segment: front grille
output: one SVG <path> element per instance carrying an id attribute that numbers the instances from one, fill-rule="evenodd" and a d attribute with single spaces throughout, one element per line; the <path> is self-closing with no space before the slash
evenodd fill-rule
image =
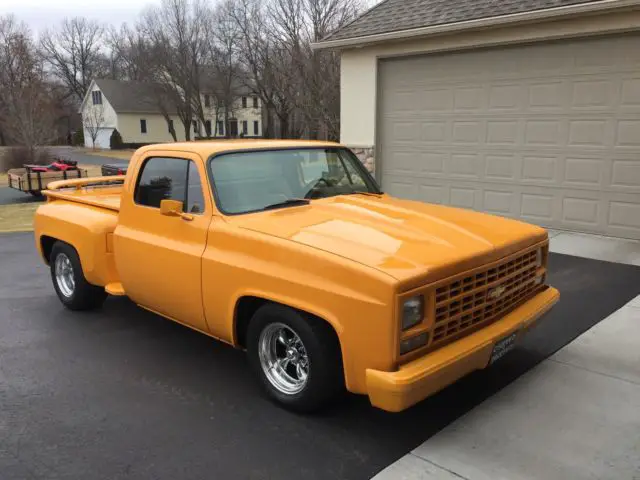
<path id="1" fill-rule="evenodd" d="M 534 250 L 494 266 L 470 275 L 459 277 L 451 282 L 436 289 L 435 310 L 435 322 L 431 346 L 435 348 L 461 337 L 480 327 L 496 321 L 533 293 L 537 286 L 534 282 L 537 268 L 536 263 L 536 251 Z M 493 298 L 489 295 L 497 290 L 504 290 Z"/>

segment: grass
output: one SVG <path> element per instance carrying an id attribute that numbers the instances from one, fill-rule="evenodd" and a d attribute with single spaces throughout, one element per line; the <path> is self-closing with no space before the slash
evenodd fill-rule
<path id="1" fill-rule="evenodd" d="M 33 231 L 33 217 L 36 210 L 41 203 L 37 202 L 32 202 L 31 203 L 4 205 L 0 206 L 0 233 L 14 232 Z"/>
<path id="2" fill-rule="evenodd" d="M 130 160 L 132 155 L 135 150 L 130 149 L 122 150 L 93 149 L 87 148 L 82 148 L 81 151 L 87 155 L 91 155 L 102 156 L 126 160 Z"/>

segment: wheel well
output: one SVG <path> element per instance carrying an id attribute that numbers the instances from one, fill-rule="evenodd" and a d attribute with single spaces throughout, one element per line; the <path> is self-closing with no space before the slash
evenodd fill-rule
<path id="1" fill-rule="evenodd" d="M 47 264 L 50 260 L 50 256 L 52 251 L 53 246 L 57 240 L 52 237 L 43 235 L 40 240 L 42 250 L 42 254 Z"/>
<path id="2" fill-rule="evenodd" d="M 237 345 L 242 348 L 246 348 L 246 336 L 250 320 L 258 309 L 262 306 L 268 303 L 278 304 L 295 310 L 301 314 L 309 318 L 313 321 L 320 322 L 326 325 L 333 336 L 336 343 L 338 353 L 340 356 L 340 365 L 343 369 L 343 362 L 340 341 L 337 333 L 332 325 L 322 318 L 305 311 L 288 306 L 288 305 L 275 302 L 258 297 L 246 296 L 239 299 L 236 306 L 235 313 L 235 336 Z"/>

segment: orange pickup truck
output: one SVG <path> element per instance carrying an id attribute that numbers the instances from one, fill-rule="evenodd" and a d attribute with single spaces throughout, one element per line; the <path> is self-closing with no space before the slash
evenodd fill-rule
<path id="1" fill-rule="evenodd" d="M 317 409 L 344 390 L 367 395 L 374 406 L 389 411 L 402 411 L 472 371 L 484 368 L 513 348 L 522 334 L 560 298 L 557 290 L 545 284 L 549 237 L 544 229 L 520 222 L 475 212 L 399 199 L 384 193 L 350 150 L 336 143 L 296 141 L 233 141 L 152 145 L 135 151 L 125 175 L 57 182 L 48 186 L 46 203 L 38 208 L 35 218 L 35 241 L 42 258 L 50 267 L 54 287 L 62 303 L 72 311 L 100 307 L 107 295 L 126 295 L 137 305 L 248 352 L 251 366 L 268 395 L 287 408 L 305 411 Z"/>

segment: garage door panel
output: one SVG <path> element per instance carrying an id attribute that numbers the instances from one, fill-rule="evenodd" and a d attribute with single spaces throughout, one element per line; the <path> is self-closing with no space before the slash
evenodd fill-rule
<path id="1" fill-rule="evenodd" d="M 611 186 L 631 190 L 630 194 L 634 191 L 640 194 L 640 161 L 632 159 L 614 159 L 613 164 L 611 180 Z"/>
<path id="2" fill-rule="evenodd" d="M 621 81 L 621 91 L 620 106 L 623 108 L 628 107 L 632 109 L 640 107 L 640 76 L 636 77 L 624 78 Z"/>
<path id="3" fill-rule="evenodd" d="M 638 50 L 640 35 L 569 41 L 388 60 L 380 62 L 380 109 L 378 117 L 378 152 L 383 189 L 399 196 L 481 210 L 534 222 L 548 227 L 573 229 L 640 239 L 640 56 Z M 411 109 L 395 108 L 394 92 L 411 92 L 403 101 L 411 101 Z"/>

